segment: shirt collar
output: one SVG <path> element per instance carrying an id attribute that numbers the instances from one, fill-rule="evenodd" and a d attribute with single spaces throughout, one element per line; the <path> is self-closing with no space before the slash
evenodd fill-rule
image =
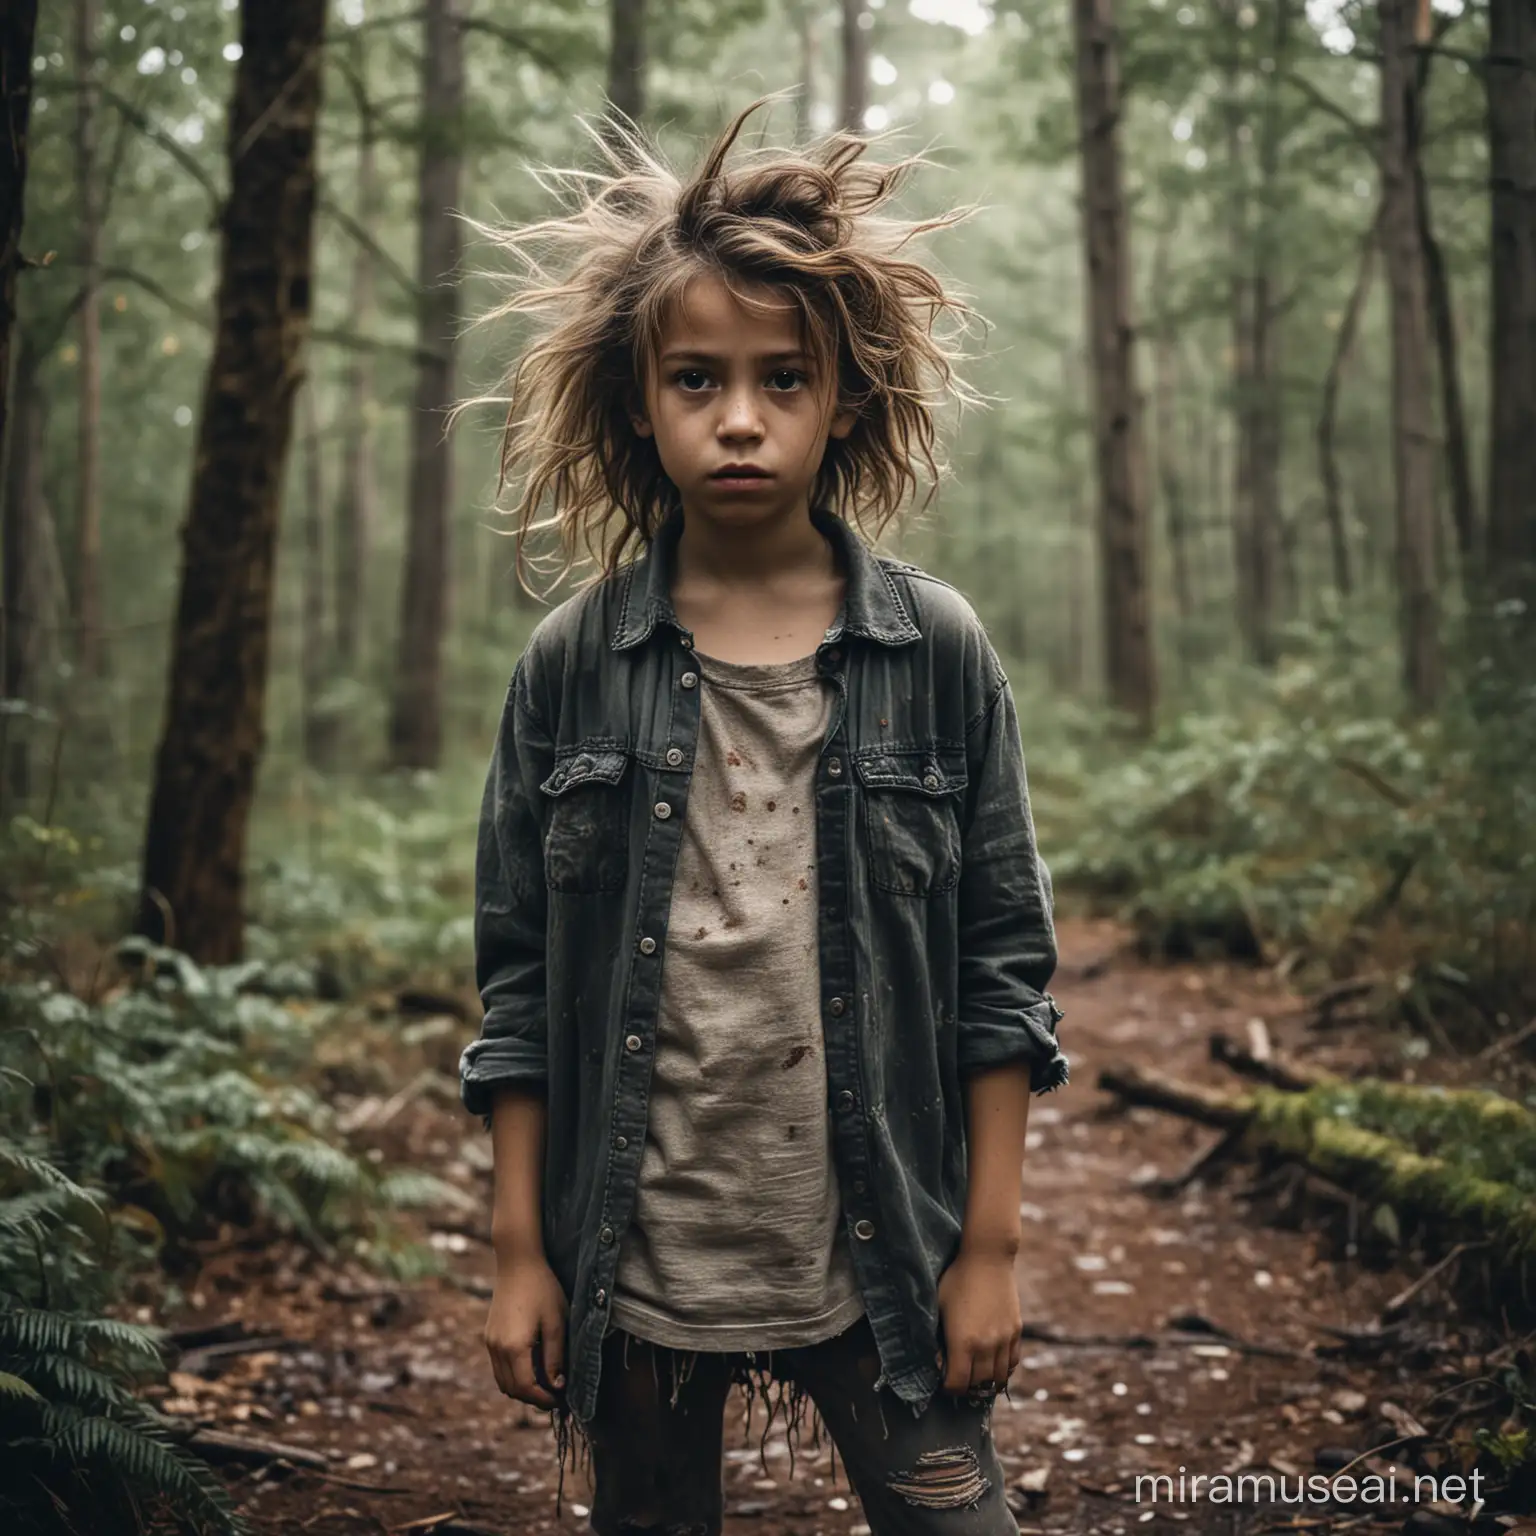
<path id="1" fill-rule="evenodd" d="M 833 544 L 848 582 L 842 611 L 824 638 L 834 642 L 845 633 L 895 647 L 921 638 L 921 634 L 888 569 L 841 517 L 812 509 L 812 522 Z M 660 622 L 684 633 L 671 599 L 677 545 L 684 527 L 681 511 L 670 514 L 645 552 L 625 568 L 618 617 L 611 639 L 612 649 L 624 651 L 647 640 Z"/>

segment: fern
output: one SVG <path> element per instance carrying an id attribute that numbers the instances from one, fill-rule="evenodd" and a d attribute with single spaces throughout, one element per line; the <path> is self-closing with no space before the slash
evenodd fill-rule
<path id="1" fill-rule="evenodd" d="M 86 1354 L 96 1349 L 114 1352 L 128 1360 L 138 1360 L 156 1368 L 160 1362 L 160 1352 L 152 1334 L 142 1327 L 108 1318 L 78 1318 L 58 1312 L 38 1309 L 14 1308 L 0 1312 L 0 1351 L 7 1355 L 36 1356 L 47 1354 Z"/>
<path id="2" fill-rule="evenodd" d="M 148 1422 L 127 1423 L 97 1415 L 73 1415 L 67 1410 L 49 1407 L 42 1413 L 42 1432 L 57 1452 L 83 1469 L 128 1483 L 136 1492 L 166 1500 L 197 1529 L 237 1535 L 250 1529 L 235 1512 L 227 1492 L 207 1465 L 172 1443 L 159 1428 Z"/>

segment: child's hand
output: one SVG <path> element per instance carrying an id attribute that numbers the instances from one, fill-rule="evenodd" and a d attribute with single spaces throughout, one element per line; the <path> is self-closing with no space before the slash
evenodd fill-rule
<path id="1" fill-rule="evenodd" d="M 1001 1393 L 1021 1356 L 1021 1310 L 1014 1275 L 1014 1260 L 1012 1252 L 974 1252 L 963 1249 L 940 1278 L 937 1291 L 942 1333 L 942 1347 L 939 1362 L 945 1373 L 942 1389 L 956 1395 L 976 1392 Z"/>
<path id="2" fill-rule="evenodd" d="M 553 1408 L 556 1403 L 555 1393 L 564 1391 L 564 1360 L 568 1303 L 560 1283 L 542 1255 L 499 1263 L 484 1338 L 498 1386 L 505 1395 L 541 1408 Z"/>

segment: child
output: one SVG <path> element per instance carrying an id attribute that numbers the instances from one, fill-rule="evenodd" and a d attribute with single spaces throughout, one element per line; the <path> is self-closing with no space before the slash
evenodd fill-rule
<path id="1" fill-rule="evenodd" d="M 1021 1169 L 1029 1095 L 1067 1082 L 1048 985 L 1056 960 L 1049 877 L 1037 854 L 1013 696 L 969 604 L 947 584 L 872 551 L 853 529 L 885 524 L 934 460 L 936 397 L 960 390 L 934 323 L 964 309 L 902 246 L 914 231 L 881 212 L 906 168 L 867 164 L 862 141 L 835 135 L 814 154 L 734 150 L 744 112 L 684 185 L 628 130 L 617 129 L 609 175 L 568 179 L 569 216 L 499 238 L 526 263 L 524 283 L 502 310 L 541 321 L 513 374 L 502 467 L 520 475 L 519 536 L 547 526 L 600 561 L 602 577 L 542 620 L 514 671 L 486 786 L 476 860 L 476 960 L 485 1024 L 461 1061 L 463 1101 L 493 1132 L 496 1281 L 484 1338 L 503 1393 L 554 1411 L 562 1475 L 573 1429 L 590 1455 L 599 1536 L 721 1530 L 723 1408 L 731 1383 L 788 1388 L 793 1429 L 811 1401 L 878 1536 L 1016 1532 L 990 1430 L 991 1404 L 1018 1362 Z"/>

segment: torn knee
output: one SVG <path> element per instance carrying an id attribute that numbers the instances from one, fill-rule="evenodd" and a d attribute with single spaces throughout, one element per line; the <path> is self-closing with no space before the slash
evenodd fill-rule
<path id="1" fill-rule="evenodd" d="M 894 1473 L 887 1482 L 890 1490 L 915 1507 L 934 1509 L 956 1509 L 975 1506 L 990 1489 L 990 1481 L 982 1471 L 975 1450 L 968 1445 L 923 1452 L 912 1470 Z"/>

